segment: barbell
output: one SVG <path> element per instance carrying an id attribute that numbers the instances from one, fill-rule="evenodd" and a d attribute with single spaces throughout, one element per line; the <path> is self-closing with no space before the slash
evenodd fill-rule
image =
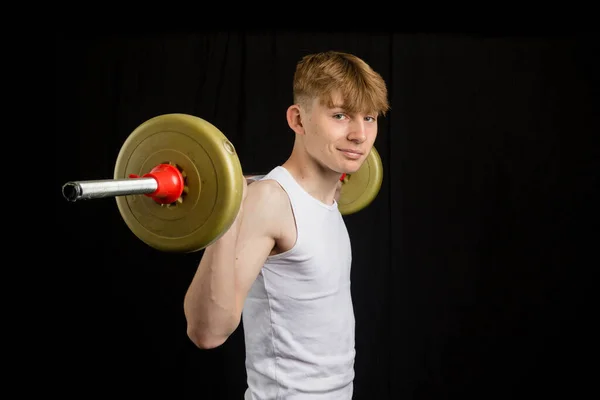
<path id="1" fill-rule="evenodd" d="M 234 146 L 220 130 L 208 121 L 193 115 L 178 113 L 160 115 L 145 121 L 132 131 L 121 147 L 117 157 L 112 179 L 69 181 L 62 186 L 63 197 L 70 202 L 110 197 L 114 197 L 120 214 L 126 225 L 134 235 L 148 245 L 160 251 L 186 253 L 202 250 L 223 235 L 234 222 L 242 201 L 244 178 L 248 183 L 266 176 L 262 174 L 243 174 L 241 164 Z M 352 214 L 368 206 L 379 193 L 383 174 L 382 161 L 374 146 L 366 160 L 358 171 L 352 174 L 343 175 L 338 205 L 341 214 L 346 215 Z"/>

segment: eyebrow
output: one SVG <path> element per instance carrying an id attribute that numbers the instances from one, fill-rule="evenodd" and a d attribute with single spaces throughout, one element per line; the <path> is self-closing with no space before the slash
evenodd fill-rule
<path id="1" fill-rule="evenodd" d="M 333 104 L 331 107 L 331 109 L 340 109 L 346 112 L 347 112 L 347 110 L 346 105 L 342 104 Z M 379 116 L 379 113 L 374 111 L 369 112 L 363 113 L 366 115 L 370 115 Z"/>

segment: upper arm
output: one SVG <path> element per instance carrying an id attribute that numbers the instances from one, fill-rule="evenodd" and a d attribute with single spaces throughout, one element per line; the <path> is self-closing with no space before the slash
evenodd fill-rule
<path id="1" fill-rule="evenodd" d="M 281 219 L 284 206 L 285 195 L 280 186 L 272 181 L 257 181 L 248 185 L 246 197 L 244 201 L 236 246 L 235 270 L 236 274 L 236 302 L 238 313 L 241 314 L 245 300 L 250 288 L 276 243 L 276 237 L 279 230 L 278 224 Z"/>

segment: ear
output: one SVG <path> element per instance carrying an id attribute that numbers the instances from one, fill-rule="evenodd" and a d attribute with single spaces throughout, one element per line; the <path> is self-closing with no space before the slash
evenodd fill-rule
<path id="1" fill-rule="evenodd" d="M 301 111 L 299 105 L 291 105 L 287 110 L 286 115 L 287 121 L 289 126 L 296 134 L 301 135 L 305 134 L 304 128 L 302 122 Z"/>

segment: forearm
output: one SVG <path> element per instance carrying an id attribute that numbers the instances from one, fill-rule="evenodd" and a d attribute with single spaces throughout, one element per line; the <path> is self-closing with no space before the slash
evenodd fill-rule
<path id="1" fill-rule="evenodd" d="M 237 308 L 236 301 L 235 251 L 239 225 L 237 220 L 228 231 L 217 241 L 205 249 L 203 256 L 186 295 L 184 303 L 184 310 L 188 325 L 188 335 L 199 347 L 214 347 L 224 341 L 238 326 L 240 317 Z"/>

